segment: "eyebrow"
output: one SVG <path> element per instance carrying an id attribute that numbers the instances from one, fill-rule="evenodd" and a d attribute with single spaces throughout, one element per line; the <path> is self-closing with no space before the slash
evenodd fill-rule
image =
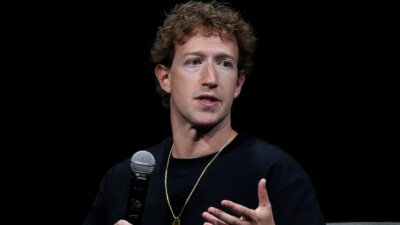
<path id="1" fill-rule="evenodd" d="M 229 54 L 223 53 L 217 53 L 216 56 L 216 58 L 220 59 L 221 58 L 227 58 L 234 61 L 237 61 L 237 58 L 234 56 Z M 203 57 L 206 57 L 206 54 L 200 51 L 196 51 L 192 52 L 188 52 L 183 54 L 184 58 L 185 57 L 192 55 Z"/>

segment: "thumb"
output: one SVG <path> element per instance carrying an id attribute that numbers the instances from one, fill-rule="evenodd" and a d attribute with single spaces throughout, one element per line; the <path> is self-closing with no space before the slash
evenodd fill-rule
<path id="1" fill-rule="evenodd" d="M 259 181 L 258 186 L 258 191 L 259 207 L 266 207 L 269 203 L 270 205 L 268 194 L 266 188 L 266 180 L 263 178 Z"/>
<path id="2" fill-rule="evenodd" d="M 113 225 L 132 225 L 132 224 L 125 220 L 119 220 L 118 222 Z"/>

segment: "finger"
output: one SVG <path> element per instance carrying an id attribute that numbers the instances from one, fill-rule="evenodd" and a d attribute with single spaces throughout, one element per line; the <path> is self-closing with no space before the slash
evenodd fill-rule
<path id="1" fill-rule="evenodd" d="M 229 214 L 219 209 L 212 207 L 211 206 L 208 210 L 208 213 L 212 214 L 213 216 L 217 218 L 225 224 L 235 225 L 240 224 L 242 220 L 239 220 L 241 219 L 237 217 Z"/>
<path id="2" fill-rule="evenodd" d="M 133 225 L 125 220 L 119 220 L 118 222 L 113 225 Z"/>
<path id="3" fill-rule="evenodd" d="M 228 225 L 228 224 L 218 218 L 209 212 L 203 212 L 202 217 L 209 222 L 203 223 L 206 225 Z"/>
<path id="4" fill-rule="evenodd" d="M 260 180 L 258 184 L 258 191 L 259 207 L 265 207 L 270 204 L 268 195 L 266 187 L 266 181 L 264 178 Z"/>
<path id="5" fill-rule="evenodd" d="M 254 216 L 254 211 L 251 209 L 245 207 L 241 205 L 228 200 L 223 200 L 221 203 L 221 205 L 230 210 L 239 216 L 241 216 L 245 218 L 253 218 Z"/>

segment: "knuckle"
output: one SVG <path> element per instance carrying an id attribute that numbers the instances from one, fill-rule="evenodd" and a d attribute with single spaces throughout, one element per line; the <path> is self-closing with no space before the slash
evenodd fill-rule
<path id="1" fill-rule="evenodd" d="M 214 208 L 212 209 L 212 213 L 218 216 L 221 216 L 223 214 L 221 210 Z"/>

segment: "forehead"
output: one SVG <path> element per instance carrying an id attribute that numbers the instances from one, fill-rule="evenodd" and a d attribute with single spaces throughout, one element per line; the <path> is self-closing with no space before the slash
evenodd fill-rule
<path id="1" fill-rule="evenodd" d="M 175 44 L 175 48 L 176 54 L 189 54 L 193 52 L 201 52 L 207 54 L 227 54 L 237 58 L 238 56 L 238 47 L 236 41 L 226 38 L 222 35 L 215 33 L 209 34 L 200 32 L 196 32 L 194 35 L 187 39 L 184 43 L 180 44 Z"/>

